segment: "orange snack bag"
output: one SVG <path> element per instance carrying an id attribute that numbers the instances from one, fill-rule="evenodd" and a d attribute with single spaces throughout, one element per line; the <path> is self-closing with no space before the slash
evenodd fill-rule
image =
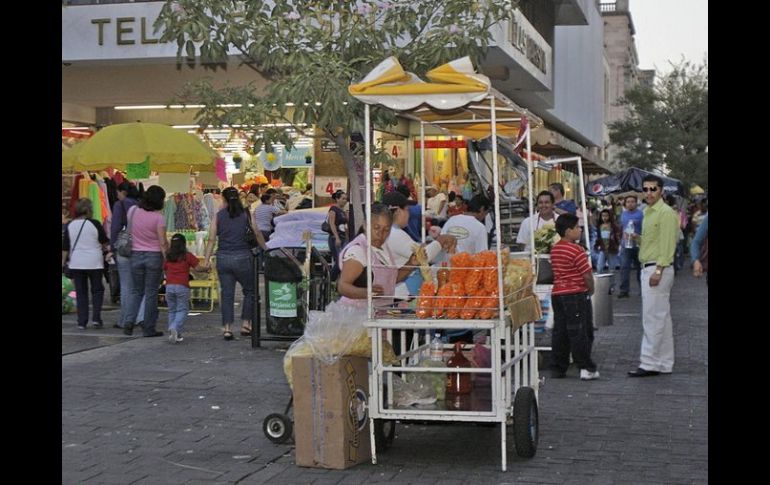
<path id="1" fill-rule="evenodd" d="M 447 303 L 445 307 L 446 312 L 445 314 L 447 319 L 457 319 L 461 317 L 461 313 L 464 305 L 464 299 L 466 294 L 462 284 L 450 283 L 446 287 L 450 287 L 451 297 L 445 300 Z"/>
<path id="2" fill-rule="evenodd" d="M 485 298 L 481 309 L 478 314 L 478 319 L 490 319 L 498 317 L 498 293 L 496 290 L 491 292 L 484 292 L 488 298 Z"/>
<path id="3" fill-rule="evenodd" d="M 484 298 L 477 298 L 480 296 L 485 296 L 484 290 L 480 289 L 471 294 L 466 300 L 464 308 L 461 313 L 461 319 L 474 319 L 478 311 L 482 306 L 484 302 Z"/>
<path id="4" fill-rule="evenodd" d="M 487 251 L 480 253 L 483 259 L 484 272 L 483 287 L 485 291 L 489 292 L 498 290 L 498 273 L 497 256 L 494 251 Z"/>
<path id="5" fill-rule="evenodd" d="M 452 288 L 456 285 L 448 283 L 441 287 L 436 294 L 434 309 L 433 313 L 435 318 L 438 318 L 443 316 L 447 307 L 450 306 L 450 298 L 452 294 Z"/>
<path id="6" fill-rule="evenodd" d="M 433 282 L 426 281 L 421 285 L 415 313 L 418 318 L 429 318 L 432 316 L 434 304 L 435 286 Z"/>
<path id="7" fill-rule="evenodd" d="M 451 256 L 450 261 L 450 271 L 449 282 L 462 285 L 464 289 L 465 282 L 469 272 L 468 268 L 472 267 L 472 262 L 471 255 L 465 251 Z"/>

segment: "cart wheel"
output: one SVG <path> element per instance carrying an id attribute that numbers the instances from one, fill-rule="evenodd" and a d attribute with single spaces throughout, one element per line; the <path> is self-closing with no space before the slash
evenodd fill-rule
<path id="1" fill-rule="evenodd" d="M 273 413 L 266 417 L 263 422 L 263 431 L 265 435 L 271 442 L 278 443 L 282 443 L 288 440 L 292 436 L 293 428 L 292 422 L 286 415 L 278 413 Z"/>
<path id="2" fill-rule="evenodd" d="M 376 449 L 379 451 L 385 451 L 390 447 L 391 447 L 395 436 L 396 422 L 395 420 L 376 419 L 374 422 L 375 428 L 374 432 Z"/>
<path id="3" fill-rule="evenodd" d="M 534 390 L 529 387 L 521 387 L 515 394 L 513 406 L 513 424 L 514 442 L 517 454 L 521 457 L 528 458 L 534 457 L 537 447 L 539 431 L 538 408 Z"/>

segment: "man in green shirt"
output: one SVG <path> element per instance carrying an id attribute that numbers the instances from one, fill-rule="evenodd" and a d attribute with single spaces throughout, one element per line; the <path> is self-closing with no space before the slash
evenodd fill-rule
<path id="1" fill-rule="evenodd" d="M 639 254 L 639 260 L 643 267 L 641 276 L 643 336 L 638 369 L 627 373 L 632 377 L 643 377 L 671 373 L 674 362 L 674 346 L 670 302 L 670 293 L 674 279 L 674 269 L 672 265 L 676 248 L 679 224 L 677 214 L 662 200 L 663 180 L 654 175 L 648 175 L 643 180 L 644 197 L 646 202 Z"/>

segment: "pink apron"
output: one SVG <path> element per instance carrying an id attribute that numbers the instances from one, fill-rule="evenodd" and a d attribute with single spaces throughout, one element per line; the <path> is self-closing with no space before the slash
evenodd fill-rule
<path id="1" fill-rule="evenodd" d="M 373 297 L 373 304 L 377 307 L 386 306 L 392 304 L 395 290 L 398 268 L 392 266 L 386 267 L 381 267 L 387 265 L 392 265 L 393 258 L 388 249 L 377 250 L 372 253 L 372 259 L 373 285 L 380 284 L 383 288 L 383 294 L 389 298 Z M 341 271 L 344 255 L 351 247 L 356 246 L 363 247 L 365 254 L 368 247 L 367 240 L 365 234 L 360 234 L 355 238 L 340 252 L 339 265 Z M 366 308 L 367 304 L 367 299 L 352 299 L 342 295 L 339 302 L 352 306 Z M 386 252 L 389 261 L 384 260 L 379 251 Z"/>

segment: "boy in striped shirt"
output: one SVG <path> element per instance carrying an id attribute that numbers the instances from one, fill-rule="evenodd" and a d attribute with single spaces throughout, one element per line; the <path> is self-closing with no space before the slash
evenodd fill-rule
<path id="1" fill-rule="evenodd" d="M 600 378 L 595 364 L 591 358 L 591 348 L 593 341 L 593 330 L 591 296 L 594 290 L 593 276 L 589 259 L 583 248 L 576 243 L 581 237 L 581 229 L 576 216 L 566 212 L 556 220 L 556 230 L 561 238 L 551 249 L 551 261 L 554 278 L 552 293 L 552 305 L 554 313 L 554 326 L 552 334 L 552 378 L 564 378 L 569 365 L 569 357 L 571 352 L 575 363 L 580 369 L 580 380 L 592 380 Z"/>

